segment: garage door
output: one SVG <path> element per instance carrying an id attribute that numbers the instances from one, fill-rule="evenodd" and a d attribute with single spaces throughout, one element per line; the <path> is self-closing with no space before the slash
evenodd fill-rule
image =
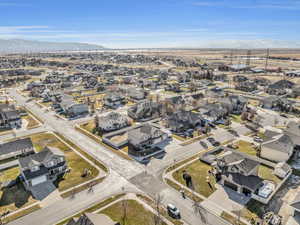
<path id="1" fill-rule="evenodd" d="M 231 183 L 227 181 L 224 181 L 224 185 L 227 187 L 231 188 L 232 190 L 237 191 L 238 189 L 236 185 Z"/>
<path id="2" fill-rule="evenodd" d="M 48 180 L 47 179 L 46 176 L 41 176 L 39 177 L 32 179 L 31 183 L 32 181 L 32 186 L 35 186 L 36 185 L 44 182 Z"/>

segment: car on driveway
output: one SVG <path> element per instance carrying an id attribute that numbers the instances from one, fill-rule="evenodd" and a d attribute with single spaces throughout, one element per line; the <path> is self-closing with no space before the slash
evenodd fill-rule
<path id="1" fill-rule="evenodd" d="M 208 145 L 203 141 L 201 141 L 199 142 L 202 147 L 206 149 L 208 148 Z"/>
<path id="2" fill-rule="evenodd" d="M 168 204 L 167 207 L 168 215 L 173 218 L 178 219 L 182 218 L 181 217 L 180 212 L 178 208 L 172 204 Z"/>

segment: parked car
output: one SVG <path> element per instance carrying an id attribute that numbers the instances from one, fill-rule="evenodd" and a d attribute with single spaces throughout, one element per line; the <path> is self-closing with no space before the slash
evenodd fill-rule
<path id="1" fill-rule="evenodd" d="M 263 142 L 263 139 L 257 136 L 255 136 L 253 140 L 256 142 L 260 142 L 259 143 Z"/>
<path id="2" fill-rule="evenodd" d="M 198 142 L 200 143 L 200 145 L 206 149 L 208 148 L 208 145 L 203 141 Z"/>
<path id="3" fill-rule="evenodd" d="M 289 117 L 285 114 L 283 113 L 279 115 L 282 117 L 287 118 Z"/>
<path id="4" fill-rule="evenodd" d="M 170 217 L 177 219 L 180 219 L 181 217 L 180 212 L 178 208 L 172 204 L 168 204 L 167 206 L 167 210 Z"/>

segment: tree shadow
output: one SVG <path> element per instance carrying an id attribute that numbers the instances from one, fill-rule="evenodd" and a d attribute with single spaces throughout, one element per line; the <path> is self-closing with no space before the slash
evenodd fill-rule
<path id="1" fill-rule="evenodd" d="M 31 196 L 30 192 L 26 191 L 22 183 L 17 183 L 17 184 L 11 187 L 2 188 L 2 190 L 1 190 L 3 193 L 0 200 L 0 207 L 5 206 L 7 206 L 11 204 L 14 204 L 16 208 L 20 208 L 26 204 Z"/>

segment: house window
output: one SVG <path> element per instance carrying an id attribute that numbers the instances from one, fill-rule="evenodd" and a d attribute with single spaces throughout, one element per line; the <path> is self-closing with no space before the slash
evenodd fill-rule
<path id="1" fill-rule="evenodd" d="M 55 166 L 53 165 L 55 164 L 54 161 L 50 161 L 48 164 L 49 167 Z"/>

